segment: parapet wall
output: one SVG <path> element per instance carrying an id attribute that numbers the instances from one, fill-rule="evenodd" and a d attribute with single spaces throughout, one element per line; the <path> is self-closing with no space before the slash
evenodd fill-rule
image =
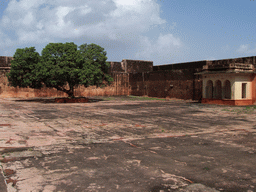
<path id="1" fill-rule="evenodd" d="M 123 72 L 124 74 L 125 70 L 125 67 L 123 63 L 119 62 L 109 62 L 110 64 L 110 71 L 108 72 L 113 73 L 119 73 Z"/>
<path id="2" fill-rule="evenodd" d="M 145 72 L 149 72 L 153 71 L 153 61 L 134 60 L 122 60 L 121 64 L 122 62 L 126 68 L 125 72 L 128 73 L 136 73 Z"/>
<path id="3" fill-rule="evenodd" d="M 204 65 L 206 65 L 208 61 L 204 60 L 205 61 L 200 61 L 190 62 L 174 64 L 168 64 L 155 66 L 153 67 L 153 71 L 157 71 L 170 70 L 177 70 L 188 69 L 192 69 L 200 70 L 202 69 Z"/>
<path id="4" fill-rule="evenodd" d="M 214 60 L 210 61 L 209 65 L 223 65 L 233 63 L 237 63 L 252 64 L 255 66 L 256 66 L 256 56 L 252 56 L 250 57 L 234 58 L 228 59 L 218 60 Z"/>
<path id="5" fill-rule="evenodd" d="M 111 71 L 113 73 L 131 73 L 144 72 L 148 72 L 153 71 L 153 61 L 134 60 L 129 60 L 125 59 L 121 61 L 123 62 L 110 62 L 111 66 L 110 72 Z"/>

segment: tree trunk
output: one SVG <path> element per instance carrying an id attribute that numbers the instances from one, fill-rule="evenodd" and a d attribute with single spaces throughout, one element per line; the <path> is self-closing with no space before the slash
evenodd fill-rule
<path id="1" fill-rule="evenodd" d="M 74 86 L 73 85 L 69 85 L 70 88 L 68 92 L 69 97 L 74 98 Z"/>
<path id="2" fill-rule="evenodd" d="M 74 98 L 74 87 L 72 86 L 71 85 L 69 90 L 67 90 L 61 87 L 56 86 L 53 88 L 55 88 L 60 91 L 64 92 L 68 94 L 68 97 Z"/>
<path id="3" fill-rule="evenodd" d="M 70 90 L 68 92 L 67 91 L 68 97 L 74 98 L 74 92 Z"/>

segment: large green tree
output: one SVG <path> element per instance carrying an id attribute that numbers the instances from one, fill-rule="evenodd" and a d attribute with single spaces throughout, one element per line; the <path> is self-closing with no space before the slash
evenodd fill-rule
<path id="1" fill-rule="evenodd" d="M 9 73 L 7 73 L 7 76 L 9 81 L 9 85 L 10 85 L 14 87 L 20 86 L 18 87 L 24 87 L 41 88 L 42 84 L 38 78 L 37 69 L 36 69 L 38 62 L 39 64 L 40 57 L 39 53 L 36 52 L 34 47 L 29 47 L 31 48 L 17 49 L 16 51 L 11 62 L 11 69 Z"/>
<path id="2" fill-rule="evenodd" d="M 34 48 L 17 49 L 11 64 L 11 71 L 7 76 L 11 86 L 38 88 L 44 87 L 43 86 L 55 88 L 68 94 L 69 97 L 74 97 L 74 89 L 79 85 L 83 85 L 87 87 L 91 85 L 102 85 L 103 82 L 109 83 L 113 80 L 108 73 L 109 64 L 105 61 L 107 60 L 106 53 L 103 48 L 95 44 L 84 44 L 80 46 L 79 51 L 74 43 L 50 43 L 42 50 L 42 54 L 41 56 L 36 52 Z"/>

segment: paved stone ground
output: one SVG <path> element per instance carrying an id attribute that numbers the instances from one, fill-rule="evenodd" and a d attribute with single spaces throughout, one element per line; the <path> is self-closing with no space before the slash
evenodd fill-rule
<path id="1" fill-rule="evenodd" d="M 62 104 L 54 103 L 52 99 L 35 99 L 25 100 L 10 98 L 0 99 L 0 171 L 0 191 L 44 192 L 51 191 L 140 191 L 164 192 L 169 191 L 256 191 L 256 146 L 255 142 L 256 134 L 256 107 L 235 107 L 210 105 L 178 100 L 142 100 L 132 97 L 98 97 L 89 103 Z"/>

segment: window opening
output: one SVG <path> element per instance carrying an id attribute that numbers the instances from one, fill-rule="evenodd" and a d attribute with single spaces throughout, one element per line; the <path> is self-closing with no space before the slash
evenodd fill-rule
<path id="1" fill-rule="evenodd" d="M 242 83 L 242 98 L 246 98 L 246 91 L 247 83 Z"/>

